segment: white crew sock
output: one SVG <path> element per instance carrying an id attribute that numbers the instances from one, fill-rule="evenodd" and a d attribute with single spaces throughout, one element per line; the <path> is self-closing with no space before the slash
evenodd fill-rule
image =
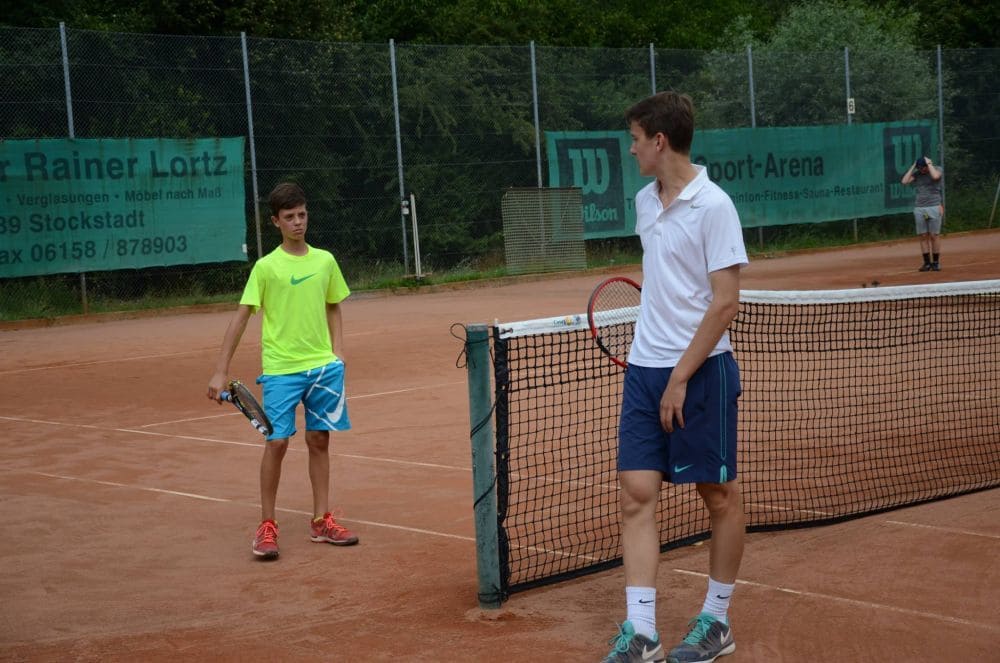
<path id="1" fill-rule="evenodd" d="M 656 639 L 656 589 L 652 587 L 626 587 L 627 617 L 635 629 L 636 633 L 652 639 Z"/>
<path id="2" fill-rule="evenodd" d="M 728 625 L 728 620 L 727 613 L 731 597 L 736 584 L 724 584 L 709 578 L 708 589 L 703 607 L 702 612 L 710 614 L 723 623 Z"/>

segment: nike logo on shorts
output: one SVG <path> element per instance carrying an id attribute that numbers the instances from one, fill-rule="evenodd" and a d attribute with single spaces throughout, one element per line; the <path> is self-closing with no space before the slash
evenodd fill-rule
<path id="1" fill-rule="evenodd" d="M 683 466 L 679 467 L 675 465 L 673 469 L 674 474 L 675 473 L 680 473 L 694 466 L 692 465 L 694 464 L 690 464 Z"/>

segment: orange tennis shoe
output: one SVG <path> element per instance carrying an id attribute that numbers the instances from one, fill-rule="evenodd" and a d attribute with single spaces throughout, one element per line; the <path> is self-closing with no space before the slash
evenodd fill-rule
<path id="1" fill-rule="evenodd" d="M 322 518 L 311 521 L 311 540 L 314 542 L 324 542 L 344 546 L 357 544 L 359 540 L 356 534 L 336 522 L 331 513 L 327 512 Z"/>
<path id="2" fill-rule="evenodd" d="M 278 533 L 278 528 L 275 520 L 267 519 L 260 524 L 256 532 L 252 545 L 253 554 L 264 559 L 273 559 L 278 557 L 279 551 L 277 543 Z"/>

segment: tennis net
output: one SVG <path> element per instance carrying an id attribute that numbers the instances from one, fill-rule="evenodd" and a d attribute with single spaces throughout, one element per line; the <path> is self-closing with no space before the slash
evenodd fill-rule
<path id="1" fill-rule="evenodd" d="M 738 469 L 744 495 L 748 532 L 825 524 L 1000 485 L 1000 281 L 975 282 L 830 291 L 742 291 L 740 312 L 729 329 L 741 371 Z M 616 464 L 618 420 L 623 371 L 601 354 L 589 334 L 585 314 L 492 325 L 494 397 L 496 532 L 499 596 L 621 564 Z M 658 508 L 661 549 L 666 550 L 709 538 L 709 522 L 693 486 L 665 485 Z"/>

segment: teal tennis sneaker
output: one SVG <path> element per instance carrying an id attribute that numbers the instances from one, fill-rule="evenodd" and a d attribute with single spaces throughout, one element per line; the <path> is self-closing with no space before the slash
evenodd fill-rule
<path id="1" fill-rule="evenodd" d="M 719 657 L 733 653 L 736 648 L 731 628 L 707 613 L 701 613 L 689 623 L 690 631 L 684 639 L 678 646 L 671 650 L 666 659 L 668 663 L 710 663 Z"/>
<path id="2" fill-rule="evenodd" d="M 636 633 L 634 627 L 631 622 L 626 620 L 619 627 L 619 633 L 610 640 L 613 647 L 609 654 L 604 658 L 602 663 L 665 663 L 664 651 L 657 635 L 652 639 Z"/>

